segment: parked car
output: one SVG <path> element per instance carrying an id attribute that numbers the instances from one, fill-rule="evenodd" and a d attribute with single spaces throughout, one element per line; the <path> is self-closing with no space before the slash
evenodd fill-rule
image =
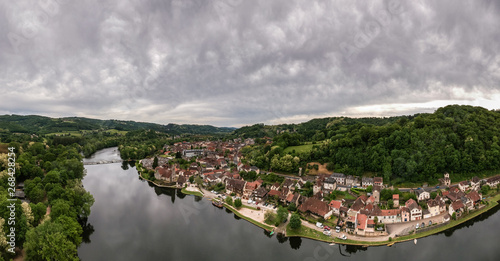
<path id="1" fill-rule="evenodd" d="M 316 225 L 318 228 L 323 228 L 323 224 L 319 222 L 317 222 Z"/>
<path id="2" fill-rule="evenodd" d="M 417 222 L 416 227 L 416 229 L 419 229 L 419 224 Z"/>
<path id="3" fill-rule="evenodd" d="M 377 231 L 383 231 L 385 229 L 383 227 L 379 227 L 378 226 Z"/>
<path id="4" fill-rule="evenodd" d="M 422 222 L 421 227 L 422 228 L 426 227 L 425 226 L 425 222 Z"/>
<path id="5" fill-rule="evenodd" d="M 342 235 L 338 237 L 338 238 L 342 240 L 346 240 L 347 238 L 345 234 L 342 234 Z"/>
<path id="6" fill-rule="evenodd" d="M 330 230 L 331 228 L 327 226 L 324 226 L 325 231 L 326 230 Z"/>
<path id="7" fill-rule="evenodd" d="M 336 228 L 336 232 L 339 233 L 341 228 L 338 226 Z"/>
<path id="8" fill-rule="evenodd" d="M 322 234 L 329 236 L 331 236 L 331 231 L 327 230 L 326 230 L 322 232 L 324 233 Z"/>
<path id="9" fill-rule="evenodd" d="M 429 221 L 429 226 L 432 225 L 432 221 Z"/>

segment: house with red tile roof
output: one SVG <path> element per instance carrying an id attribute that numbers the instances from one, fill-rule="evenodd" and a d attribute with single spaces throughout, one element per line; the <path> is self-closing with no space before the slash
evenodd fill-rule
<path id="1" fill-rule="evenodd" d="M 329 205 L 333 212 L 333 214 L 338 216 L 340 213 L 340 207 L 342 207 L 342 201 L 334 200 L 332 200 L 329 204 Z"/>
<path id="2" fill-rule="evenodd" d="M 470 181 L 466 181 L 468 180 L 460 182 L 459 182 L 458 186 L 461 191 L 464 192 L 470 188 Z"/>
<path id="3" fill-rule="evenodd" d="M 262 185 L 263 181 L 259 179 L 259 180 L 254 181 L 252 182 L 248 182 L 246 183 L 244 191 L 244 195 L 248 197 L 249 196 L 251 195 L 253 191 L 260 187 Z"/>
<path id="4" fill-rule="evenodd" d="M 280 197 L 278 196 L 282 193 L 280 191 L 271 189 L 268 193 L 268 196 L 273 196 Z"/>
<path id="5" fill-rule="evenodd" d="M 298 210 L 301 212 L 306 213 L 310 213 L 318 217 L 322 217 L 322 218 L 326 219 L 331 216 L 333 212 L 332 211 L 330 207 L 327 203 L 317 199 L 313 198 L 308 198 L 299 206 Z"/>
<path id="6" fill-rule="evenodd" d="M 491 187 L 497 187 L 500 183 L 500 175 L 493 177 L 487 179 L 486 181 L 486 185 L 490 186 Z"/>
<path id="7" fill-rule="evenodd" d="M 455 201 L 449 205 L 449 214 L 451 217 L 453 213 L 456 213 L 456 217 L 460 217 L 465 210 L 465 207 L 462 201 L 460 199 Z"/>
<path id="8" fill-rule="evenodd" d="M 409 199 L 406 203 L 405 201 L 405 206 L 409 209 L 410 213 L 410 219 L 411 221 L 418 220 L 422 219 L 422 209 L 415 200 L 411 199 Z"/>
<path id="9" fill-rule="evenodd" d="M 399 194 L 393 194 L 393 197 L 392 197 L 394 205 L 394 208 L 399 208 Z"/>
<path id="10" fill-rule="evenodd" d="M 366 233 L 366 231 L 365 231 L 367 227 L 368 218 L 366 215 L 362 214 L 357 214 L 356 219 L 356 224 L 355 233 L 358 235 L 365 235 Z"/>

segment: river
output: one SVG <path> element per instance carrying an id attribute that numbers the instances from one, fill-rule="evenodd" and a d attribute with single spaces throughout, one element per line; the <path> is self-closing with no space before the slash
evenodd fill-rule
<path id="1" fill-rule="evenodd" d="M 399 243 L 391 247 L 382 246 L 366 248 L 351 246 L 330 245 L 312 240 L 297 238 L 280 238 L 275 235 L 270 236 L 263 230 L 225 210 L 214 207 L 208 201 L 196 196 L 182 194 L 179 190 L 157 188 L 140 179 L 135 168 L 126 164 L 112 163 L 113 164 L 86 165 L 87 173 L 83 181 L 84 186 L 95 198 L 85 231 L 84 243 L 79 247 L 78 254 L 83 261 L 106 260 L 204 260 L 319 260 L 487 260 L 500 260 L 500 214 L 499 207 L 457 227 L 435 235 L 419 239 L 417 245 L 412 242 Z M 91 158 L 84 161 L 112 160 L 119 158 L 115 147 L 99 151 Z"/>

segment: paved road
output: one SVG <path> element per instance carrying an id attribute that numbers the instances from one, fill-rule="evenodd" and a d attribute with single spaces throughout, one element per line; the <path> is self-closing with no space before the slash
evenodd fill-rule
<path id="1" fill-rule="evenodd" d="M 425 223 L 425 227 L 429 225 L 429 221 L 432 221 L 433 224 L 438 224 L 443 222 L 444 217 L 447 213 L 448 212 L 444 212 L 434 217 L 415 221 L 394 223 L 386 225 L 389 236 L 393 238 L 397 235 L 400 235 L 404 233 L 402 232 L 409 231 L 415 229 L 416 225 L 418 224 Z"/>

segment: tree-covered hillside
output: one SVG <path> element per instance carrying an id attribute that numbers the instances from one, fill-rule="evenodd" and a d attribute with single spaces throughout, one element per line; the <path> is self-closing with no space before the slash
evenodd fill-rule
<path id="1" fill-rule="evenodd" d="M 500 170 L 500 148 L 499 143 L 500 111 L 492 111 L 479 107 L 451 105 L 439 109 L 434 113 L 378 119 L 327 118 L 316 126 L 325 126 L 312 132 L 298 130 L 307 128 L 299 124 L 294 132 L 285 132 L 274 137 L 272 147 L 268 145 L 259 145 L 244 151 L 250 164 L 254 164 L 261 168 L 295 173 L 299 167 L 305 167 L 306 162 L 317 160 L 328 164 L 330 170 L 348 174 L 361 175 L 367 172 L 373 172 L 380 176 L 397 181 L 425 181 L 436 182 L 443 172 L 456 173 L 466 176 L 484 172 Z M 307 141 L 318 143 L 309 151 L 283 153 L 286 147 L 300 144 Z M 308 126 L 310 122 L 302 124 Z"/>
<path id="2" fill-rule="evenodd" d="M 216 127 L 208 125 L 183 125 L 173 124 L 163 125 L 159 124 L 130 121 L 112 120 L 102 120 L 77 117 L 55 118 L 33 115 L 26 116 L 16 115 L 2 115 L 0 118 L 0 132 L 39 134 L 57 133 L 59 132 L 78 131 L 105 130 L 114 129 L 120 131 L 130 131 L 147 129 L 176 135 L 181 134 L 201 134 L 224 133 L 228 133 L 234 130 L 234 128 Z"/>

